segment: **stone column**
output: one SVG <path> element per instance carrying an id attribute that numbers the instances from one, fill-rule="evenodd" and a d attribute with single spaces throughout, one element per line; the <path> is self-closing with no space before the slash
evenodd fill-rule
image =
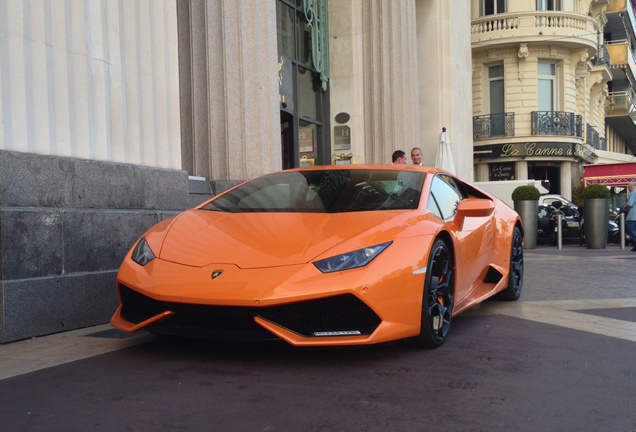
<path id="1" fill-rule="evenodd" d="M 420 134 L 418 100 L 418 68 L 416 42 L 415 0 L 379 0 L 361 2 L 362 16 L 362 48 L 363 64 L 365 159 L 367 163 L 391 163 L 391 155 L 394 150 L 401 149 L 408 153 L 412 147 L 421 145 Z"/>
<path id="2" fill-rule="evenodd" d="M 238 0 L 192 0 L 177 2 L 178 10 L 181 71 L 180 86 L 182 95 L 183 149 L 183 166 L 192 175 L 204 177 L 212 181 L 239 181 L 282 168 L 278 95 L 276 12 L 276 1 L 247 2 Z"/>
<path id="3" fill-rule="evenodd" d="M 464 2 L 440 0 L 416 0 L 417 32 L 417 42 L 420 130 L 421 144 L 424 154 L 423 162 L 430 165 L 434 164 L 437 147 L 437 140 L 442 127 L 446 127 L 450 137 L 457 175 L 466 180 L 473 181 L 472 87 L 470 7 Z"/>

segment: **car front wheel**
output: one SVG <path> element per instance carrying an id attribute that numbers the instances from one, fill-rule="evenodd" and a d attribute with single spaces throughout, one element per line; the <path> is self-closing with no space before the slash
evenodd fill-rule
<path id="1" fill-rule="evenodd" d="M 428 262 L 423 296 L 420 333 L 413 339 L 414 345 L 425 348 L 435 348 L 440 346 L 445 342 L 450 328 L 454 301 L 455 268 L 453 256 L 447 244 L 439 238 L 434 243 L 430 253 Z"/>

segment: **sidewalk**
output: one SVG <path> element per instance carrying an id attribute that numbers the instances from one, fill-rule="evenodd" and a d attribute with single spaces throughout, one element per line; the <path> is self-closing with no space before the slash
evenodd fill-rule
<path id="1" fill-rule="evenodd" d="M 0 345 L 0 380 L 10 377 L 27 373 L 74 361 L 79 360 L 125 348 L 152 340 L 155 337 L 147 333 L 128 334 L 115 329 L 109 324 L 108 324 L 71 331 Z"/>

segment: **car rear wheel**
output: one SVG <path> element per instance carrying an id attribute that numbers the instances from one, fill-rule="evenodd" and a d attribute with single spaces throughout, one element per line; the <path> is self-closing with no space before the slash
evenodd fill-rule
<path id="1" fill-rule="evenodd" d="M 454 301 L 455 269 L 453 255 L 444 240 L 438 239 L 434 243 L 429 256 L 425 281 L 422 309 L 420 334 L 412 340 L 414 345 L 425 348 L 435 348 L 440 346 L 445 342 L 450 328 Z"/>
<path id="2" fill-rule="evenodd" d="M 497 299 L 508 301 L 515 301 L 520 298 L 523 282 L 523 270 L 524 266 L 523 257 L 523 240 L 520 228 L 519 227 L 515 227 L 512 239 L 511 246 L 510 263 L 507 287 L 497 295 Z"/>

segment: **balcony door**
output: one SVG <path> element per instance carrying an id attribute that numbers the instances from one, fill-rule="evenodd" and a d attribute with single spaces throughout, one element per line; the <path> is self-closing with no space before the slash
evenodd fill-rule
<path id="1" fill-rule="evenodd" d="M 490 66 L 488 69 L 489 91 L 490 128 L 490 136 L 505 136 L 505 106 L 504 83 L 504 67 L 502 63 L 498 65 Z"/>
<path id="2" fill-rule="evenodd" d="M 562 10 L 561 1 L 562 0 L 537 0 L 537 10 L 540 11 L 558 11 Z"/>
<path id="3" fill-rule="evenodd" d="M 484 16 L 497 14 L 506 13 L 506 0 L 480 0 L 480 16 Z"/>
<path id="4" fill-rule="evenodd" d="M 557 94 L 556 87 L 557 82 L 556 77 L 557 66 L 555 63 L 547 62 L 538 62 L 538 111 L 545 112 L 549 112 L 556 111 L 557 102 L 556 97 Z"/>

